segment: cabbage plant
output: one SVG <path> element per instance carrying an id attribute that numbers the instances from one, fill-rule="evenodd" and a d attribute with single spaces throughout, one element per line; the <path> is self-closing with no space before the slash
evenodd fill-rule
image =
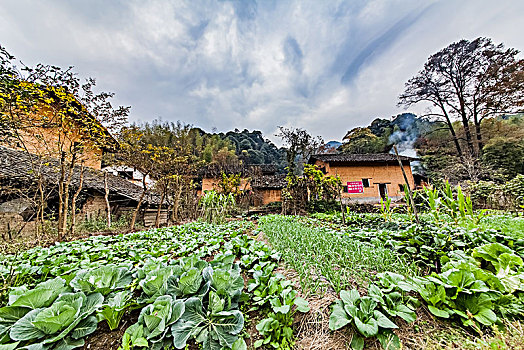
<path id="1" fill-rule="evenodd" d="M 166 267 L 160 264 L 151 270 L 151 266 L 145 266 L 144 269 L 138 270 L 137 274 L 139 281 L 140 279 L 139 285 L 145 295 L 143 298 L 139 299 L 139 303 L 151 303 L 158 297 L 166 294 L 168 286 L 167 282 L 169 277 L 173 275 L 173 266 L 168 266 Z"/>
<path id="2" fill-rule="evenodd" d="M 238 308 L 238 303 L 244 287 L 244 281 L 240 273 L 239 265 L 234 265 L 234 269 L 222 269 L 209 267 L 203 270 L 203 279 L 210 282 L 211 288 L 216 294 L 226 302 L 226 309 L 234 308 Z"/>
<path id="3" fill-rule="evenodd" d="M 107 323 L 111 331 L 112 330 L 117 329 L 126 310 L 135 303 L 131 301 L 132 297 L 132 292 L 125 290 L 114 293 L 111 293 L 107 298 L 103 305 L 103 309 L 97 312 L 97 317 L 99 321 L 106 320 Z"/>
<path id="4" fill-rule="evenodd" d="M 83 345 L 83 338 L 96 330 L 97 324 L 97 319 L 93 315 L 103 302 L 103 296 L 99 293 L 94 293 L 87 296 L 82 292 L 76 293 L 65 293 L 60 295 L 49 307 L 43 308 L 37 308 L 30 311 L 14 323 L 9 332 L 9 337 L 14 341 L 31 343 L 28 349 L 34 350 L 39 349 L 49 349 L 53 348 L 58 349 L 70 349 Z"/>
<path id="5" fill-rule="evenodd" d="M 16 322 L 32 310 L 49 307 L 61 293 L 71 292 L 71 288 L 67 285 L 65 280 L 61 278 L 56 278 L 38 284 L 34 289 L 30 290 L 25 286 L 13 288 L 9 294 L 9 300 L 7 306 L 0 308 L 0 342 L 5 337 Z"/>
<path id="6" fill-rule="evenodd" d="M 126 331 L 127 336 L 123 336 L 122 349 L 130 349 L 134 347 L 147 347 L 153 349 L 162 349 L 172 343 L 170 336 L 166 338 L 170 325 L 178 321 L 181 317 L 185 310 L 185 303 L 168 295 L 158 297 L 153 303 L 143 308 L 139 316 L 138 322 L 129 327 Z"/>
<path id="7" fill-rule="evenodd" d="M 193 338 L 199 343 L 202 343 L 202 349 L 207 350 L 219 350 L 223 348 L 231 348 L 239 339 L 238 334 L 242 331 L 244 324 L 244 319 L 242 313 L 238 310 L 224 311 L 224 300 L 220 299 L 214 292 L 210 292 L 209 297 L 209 306 L 205 309 L 200 298 L 190 298 L 185 301 L 185 311 L 181 318 L 171 326 L 174 347 L 178 349 L 185 349 L 188 339 Z"/>
<path id="8" fill-rule="evenodd" d="M 121 267 L 111 264 L 88 270 L 80 270 L 69 284 L 76 290 L 86 293 L 100 292 L 104 296 L 116 290 L 121 289 L 131 284 L 133 280 L 131 271 L 126 267 Z"/>

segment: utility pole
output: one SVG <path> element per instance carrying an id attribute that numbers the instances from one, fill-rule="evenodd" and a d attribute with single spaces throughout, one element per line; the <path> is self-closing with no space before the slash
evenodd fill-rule
<path id="1" fill-rule="evenodd" d="M 412 193 L 406 173 L 399 155 L 398 152 L 396 145 L 394 145 L 393 148 L 395 152 L 396 157 L 402 172 L 408 191 L 409 198 L 410 200 L 410 204 L 413 210 L 417 224 L 420 224 L 418 216 L 418 214 L 415 203 L 414 204 Z"/>

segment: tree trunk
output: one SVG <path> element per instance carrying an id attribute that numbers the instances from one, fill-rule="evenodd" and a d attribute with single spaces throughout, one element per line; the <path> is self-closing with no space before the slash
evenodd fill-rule
<path id="1" fill-rule="evenodd" d="M 72 205 L 71 211 L 72 215 L 71 219 L 70 236 L 73 237 L 75 233 L 76 223 L 76 202 L 78 197 L 81 192 L 83 185 L 85 167 L 82 165 L 80 173 L 80 176 L 78 188 L 74 194 L 73 196 L 71 205 Z"/>
<path id="2" fill-rule="evenodd" d="M 40 229 L 40 233 L 44 234 L 44 212 L 46 203 L 45 202 L 44 189 L 42 173 L 40 172 L 39 176 L 38 185 L 38 192 L 39 196 L 37 212 L 37 241 L 39 241 L 40 237 L 39 231 Z"/>
<path id="3" fill-rule="evenodd" d="M 400 159 L 396 145 L 394 145 L 393 148 L 398 162 L 402 172 L 408 192 L 410 202 L 417 224 L 421 224 L 420 223 L 417 210 L 413 197 L 410 185 L 404 168 L 401 160 Z"/>
<path id="4" fill-rule="evenodd" d="M 458 138 L 453 126 L 452 122 L 442 101 L 440 99 L 439 101 L 439 106 L 441 109 L 443 113 L 448 128 L 452 136 L 453 141 L 457 151 L 459 157 L 462 163 L 464 160 L 462 149 L 459 142 Z"/>
<path id="5" fill-rule="evenodd" d="M 65 152 L 62 152 L 60 159 L 60 174 L 58 186 L 58 195 L 59 199 L 58 208 L 58 241 L 61 241 L 64 235 L 63 228 L 64 212 L 63 214 L 64 193 L 65 171 Z"/>
<path id="6" fill-rule="evenodd" d="M 461 119 L 463 126 L 466 138 L 466 140 L 469 152 L 472 159 L 475 159 L 475 150 L 469 120 L 467 116 L 465 107 L 465 103 L 462 97 L 459 98 L 460 107 L 460 111 Z"/>
<path id="7" fill-rule="evenodd" d="M 69 190 L 72 179 L 72 177 L 76 160 L 76 154 L 73 154 L 69 168 L 69 170 L 65 178 L 63 189 L 64 194 L 63 207 L 62 213 L 63 213 L 62 227 L 61 230 L 63 234 L 64 239 L 67 231 L 67 224 L 69 204 Z"/>
<path id="8" fill-rule="evenodd" d="M 474 115 L 474 120 L 475 128 L 476 138 L 478 153 L 479 157 L 482 153 L 483 145 L 483 141 L 481 131 L 481 119 L 480 121 L 476 112 Z"/>
<path id="9" fill-rule="evenodd" d="M 180 199 L 182 194 L 183 186 L 183 181 L 182 183 L 176 182 L 177 187 L 175 191 L 174 199 L 173 201 L 172 220 L 174 222 L 178 222 L 179 216 L 178 211 L 179 213 L 179 207 Z"/>
<path id="10" fill-rule="evenodd" d="M 457 150 L 458 155 L 462 162 L 464 159 L 463 154 L 457 135 L 455 131 L 452 123 L 450 119 L 448 118 L 446 118 L 446 122 L 447 124 L 453 139 L 453 141 Z"/>
<path id="11" fill-rule="evenodd" d="M 165 186 L 163 190 L 162 191 L 160 202 L 158 206 L 155 221 L 155 227 L 158 228 L 160 227 L 160 218 L 162 207 L 165 197 L 165 195 L 167 191 L 167 184 L 165 184 Z"/>
<path id="12" fill-rule="evenodd" d="M 130 229 L 131 231 L 134 230 L 135 225 L 139 210 L 143 202 L 143 200 L 147 191 L 146 176 L 144 173 L 142 183 L 143 181 L 143 190 L 140 197 L 137 205 L 133 213 L 130 225 Z"/>
<path id="13" fill-rule="evenodd" d="M 109 197 L 108 178 L 108 173 L 106 172 L 104 172 L 104 181 L 105 197 L 104 195 L 106 206 L 106 211 L 107 215 L 106 219 L 107 223 L 107 227 L 110 228 L 111 226 L 111 210 L 109 201 Z"/>

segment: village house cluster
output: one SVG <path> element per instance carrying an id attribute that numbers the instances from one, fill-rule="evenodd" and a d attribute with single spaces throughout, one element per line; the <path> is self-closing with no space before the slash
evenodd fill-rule
<path id="1" fill-rule="evenodd" d="M 107 209 L 106 191 L 112 214 L 117 219 L 123 215 L 129 215 L 141 200 L 142 208 L 138 219 L 145 227 L 154 225 L 157 214 L 160 210 L 160 224 L 167 224 L 168 214 L 164 204 L 159 208 L 161 201 L 159 195 L 151 191 L 142 199 L 142 173 L 128 166 L 103 166 L 102 154 L 113 151 L 118 147 L 118 143 L 113 137 L 94 116 L 87 114 L 80 118 L 71 117 L 68 129 L 70 148 L 76 144 L 97 143 L 97 138 L 103 137 L 104 141 L 100 147 L 91 147 L 81 154 L 84 173 L 81 180 L 81 166 L 79 161 L 71 170 L 70 184 L 72 192 L 80 187 L 78 212 L 75 216 L 80 220 L 90 220 L 103 217 Z M 44 158 L 41 151 L 49 145 L 64 139 L 63 130 L 48 128 L 36 131 L 31 129 L 31 125 L 39 125 L 35 120 L 40 116 L 33 116 L 28 121 L 28 126 L 20 133 L 24 144 L 14 143 L 0 145 L 0 180 L 2 188 L 11 190 L 0 193 L 0 229 L 6 231 L 19 230 L 30 230 L 35 217 L 35 209 L 24 190 L 33 186 L 38 181 L 43 181 L 48 184 L 57 184 L 61 173 L 58 153 L 46 152 Z M 343 184 L 341 199 L 344 203 L 354 202 L 377 203 L 383 198 L 401 199 L 405 182 L 397 157 L 391 154 L 330 154 L 313 154 L 309 160 L 309 164 L 313 164 L 326 175 L 338 176 Z M 246 165 L 240 182 L 239 190 L 250 195 L 249 206 L 258 207 L 282 201 L 282 192 L 287 186 L 286 174 L 278 173 L 277 166 L 270 164 Z M 205 191 L 219 190 L 219 176 L 204 173 L 196 182 L 200 185 L 195 192 L 195 196 L 201 196 Z M 412 188 L 417 187 L 409 164 L 417 159 L 401 156 L 400 158 Z M 47 210 L 56 210 L 56 193 L 52 191 L 47 200 Z M 96 133 L 92 133 L 85 127 L 86 123 L 94 124 Z M 146 182 L 149 186 L 155 182 L 147 176 Z M 35 178 L 35 166 L 39 169 L 39 179 Z"/>

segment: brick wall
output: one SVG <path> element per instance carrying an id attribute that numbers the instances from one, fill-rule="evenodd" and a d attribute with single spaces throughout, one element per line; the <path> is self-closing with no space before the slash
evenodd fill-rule
<path id="1" fill-rule="evenodd" d="M 88 198 L 82 207 L 81 216 L 87 220 L 95 220 L 99 218 L 106 218 L 106 205 L 104 195 L 98 194 Z"/>
<path id="2" fill-rule="evenodd" d="M 264 189 L 259 191 L 262 196 L 262 205 L 265 205 L 274 202 L 278 202 L 282 201 L 282 190 L 280 189 Z"/>
<path id="3" fill-rule="evenodd" d="M 222 179 L 214 178 L 203 178 L 202 181 L 202 192 L 206 191 L 215 190 L 219 190 L 219 189 L 218 185 L 221 180 Z M 240 186 L 238 187 L 242 190 L 247 190 L 251 189 L 251 188 L 250 184 L 246 178 L 242 178 L 240 181 Z"/>
<path id="4" fill-rule="evenodd" d="M 394 198 L 399 198 L 403 196 L 403 191 L 399 186 L 405 184 L 404 178 L 400 166 L 392 163 L 380 163 L 350 164 L 336 163 L 330 164 L 317 160 L 315 164 L 321 167 L 325 167 L 327 175 L 338 175 L 345 187 L 347 182 L 358 181 L 365 179 L 369 179 L 369 187 L 365 188 L 363 193 L 358 194 L 342 193 L 344 199 L 349 199 L 361 202 L 378 202 L 380 199 L 379 188 L 379 184 L 386 184 L 388 196 Z M 404 169 L 408 178 L 411 188 L 414 188 L 414 179 L 409 165 L 404 163 Z"/>

